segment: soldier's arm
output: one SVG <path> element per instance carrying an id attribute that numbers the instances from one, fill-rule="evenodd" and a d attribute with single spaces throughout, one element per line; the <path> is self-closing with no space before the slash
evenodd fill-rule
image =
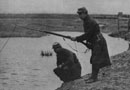
<path id="1" fill-rule="evenodd" d="M 88 39 L 92 38 L 93 35 L 101 31 L 98 30 L 100 30 L 99 25 L 94 21 L 93 21 L 91 22 L 90 23 L 85 29 L 84 27 L 85 30 L 83 31 L 87 31 L 85 33 L 80 36 L 76 37 L 76 40 L 79 42 L 81 42 L 85 40 L 90 40 Z"/>
<path id="2" fill-rule="evenodd" d="M 94 25 L 92 25 L 88 28 L 86 28 L 88 29 L 83 31 L 88 31 L 83 34 L 77 37 L 76 36 L 76 41 L 81 42 L 85 40 L 89 40 L 94 33 L 95 33 L 95 29 L 96 29 Z"/>

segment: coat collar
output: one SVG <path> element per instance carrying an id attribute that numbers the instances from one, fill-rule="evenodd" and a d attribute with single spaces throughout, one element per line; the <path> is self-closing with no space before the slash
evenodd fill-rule
<path id="1" fill-rule="evenodd" d="M 88 23 L 89 23 L 90 19 L 89 15 L 88 17 L 87 15 L 86 17 L 83 21 L 83 22 Z"/>

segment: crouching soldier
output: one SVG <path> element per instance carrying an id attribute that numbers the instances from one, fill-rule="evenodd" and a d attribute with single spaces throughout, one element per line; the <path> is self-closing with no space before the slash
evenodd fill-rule
<path id="1" fill-rule="evenodd" d="M 71 51 L 64 48 L 62 48 L 62 47 L 59 43 L 55 42 L 52 47 L 55 53 L 56 53 L 57 59 L 57 68 L 54 69 L 54 72 L 60 79 L 61 80 L 64 82 L 68 82 L 79 78 L 81 77 L 81 66 L 75 54 L 76 53 L 71 52 Z"/>

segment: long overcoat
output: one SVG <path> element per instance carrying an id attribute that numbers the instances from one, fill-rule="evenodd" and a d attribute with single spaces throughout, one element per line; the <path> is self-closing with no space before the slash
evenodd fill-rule
<path id="1" fill-rule="evenodd" d="M 76 39 L 79 43 L 80 42 L 86 41 L 87 44 L 88 42 L 91 46 L 92 47 L 88 47 L 92 50 L 92 54 L 90 59 L 90 63 L 93 64 L 98 64 L 100 68 L 101 67 L 104 67 L 110 65 L 111 65 L 111 64 L 108 51 L 107 44 L 105 39 L 101 33 L 100 34 L 100 30 L 99 26 L 96 21 L 89 17 L 86 17 L 83 22 L 84 32 L 85 33 L 80 36 L 77 36 Z"/>
<path id="2" fill-rule="evenodd" d="M 80 63 L 75 54 L 76 53 L 74 53 L 67 49 L 63 48 L 59 48 L 57 51 L 56 55 L 57 57 L 57 66 L 61 65 L 62 63 L 62 68 L 59 69 L 59 68 L 54 69 L 54 71 L 57 75 L 58 76 L 59 76 L 62 81 L 69 81 L 74 80 L 81 77 L 81 67 Z M 67 69 L 64 68 L 68 67 L 67 68 Z"/>

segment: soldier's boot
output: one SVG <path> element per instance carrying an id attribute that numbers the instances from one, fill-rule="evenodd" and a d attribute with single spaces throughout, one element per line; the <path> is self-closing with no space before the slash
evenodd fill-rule
<path id="1" fill-rule="evenodd" d="M 93 72 L 91 77 L 89 79 L 85 80 L 86 83 L 90 83 L 95 82 L 98 80 L 97 75 L 98 77 L 98 73 L 97 72 Z"/>
<path id="2" fill-rule="evenodd" d="M 93 67 L 92 65 L 92 73 L 90 78 L 84 81 L 87 83 L 97 82 L 96 81 L 98 80 L 97 76 L 98 78 L 99 67 L 94 65 Z"/>

